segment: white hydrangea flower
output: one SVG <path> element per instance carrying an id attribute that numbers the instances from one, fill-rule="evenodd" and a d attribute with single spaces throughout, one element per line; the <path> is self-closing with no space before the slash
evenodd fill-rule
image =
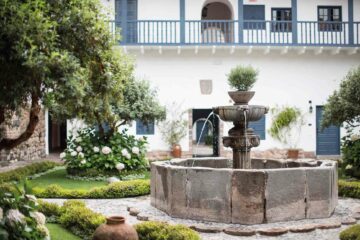
<path id="1" fill-rule="evenodd" d="M 73 151 L 69 154 L 73 157 L 77 156 L 77 152 L 75 151 Z"/>
<path id="2" fill-rule="evenodd" d="M 82 150 L 83 150 L 81 146 L 78 146 L 76 149 L 77 152 L 82 152 Z"/>
<path id="3" fill-rule="evenodd" d="M 60 153 L 59 157 L 61 158 L 59 159 L 64 159 L 66 157 L 66 153 L 65 152 L 61 152 L 63 153 Z"/>
<path id="4" fill-rule="evenodd" d="M 125 156 L 129 161 L 131 159 L 131 155 L 129 153 Z"/>
<path id="5" fill-rule="evenodd" d="M 116 163 L 116 169 L 119 171 L 123 170 L 125 167 L 126 166 L 122 163 L 118 163 L 117 165 Z"/>
<path id="6" fill-rule="evenodd" d="M 140 149 L 137 147 L 133 147 L 132 149 L 132 153 L 136 154 L 137 156 L 140 152 Z"/>
<path id="7" fill-rule="evenodd" d="M 347 170 L 349 170 L 353 168 L 354 167 L 350 164 L 349 164 L 344 168 Z"/>
<path id="8" fill-rule="evenodd" d="M 37 202 L 37 198 L 33 195 L 30 195 L 28 194 L 24 196 L 26 197 L 26 198 L 31 201 L 36 202 Z"/>
<path id="9" fill-rule="evenodd" d="M 44 240 L 50 240 L 50 233 L 49 231 L 45 225 L 38 225 L 37 228 L 44 236 L 45 234 L 45 236 Z"/>
<path id="10" fill-rule="evenodd" d="M 122 149 L 121 152 L 122 156 L 127 157 L 125 156 L 129 154 L 127 149 Z"/>
<path id="11" fill-rule="evenodd" d="M 110 154 L 111 152 L 111 148 L 110 148 L 106 146 L 102 148 L 102 153 L 106 155 Z"/>
<path id="12" fill-rule="evenodd" d="M 30 212 L 30 216 L 36 221 L 38 225 L 45 225 L 46 222 L 46 218 L 44 214 L 40 212 L 36 212 L 38 211 L 34 212 Z"/>
<path id="13" fill-rule="evenodd" d="M 81 160 L 80 164 L 81 163 L 82 164 L 86 164 L 86 160 L 85 159 Z"/>
<path id="14" fill-rule="evenodd" d="M 74 140 L 78 143 L 82 142 L 82 138 L 80 137 L 78 137 Z"/>
<path id="15" fill-rule="evenodd" d="M 114 176 L 115 177 L 109 177 L 107 180 L 108 183 L 110 184 L 116 182 L 120 182 L 120 179 Z"/>
<path id="16" fill-rule="evenodd" d="M 93 151 L 96 153 L 98 153 L 100 151 L 99 147 L 95 147 L 97 146 L 93 147 Z"/>
<path id="17" fill-rule="evenodd" d="M 356 141 L 360 139 L 360 135 L 356 134 L 355 134 L 351 136 L 351 141 Z"/>
<path id="18" fill-rule="evenodd" d="M 80 152 L 78 153 L 80 154 L 78 154 L 80 158 L 84 158 L 84 153 Z"/>
<path id="19" fill-rule="evenodd" d="M 0 206 L 0 221 L 4 220 L 3 219 L 3 210 Z"/>
<path id="20" fill-rule="evenodd" d="M 7 213 L 5 219 L 6 223 L 13 227 L 15 227 L 16 224 L 25 224 L 26 222 L 25 217 L 19 210 L 15 209 L 10 209 Z"/>

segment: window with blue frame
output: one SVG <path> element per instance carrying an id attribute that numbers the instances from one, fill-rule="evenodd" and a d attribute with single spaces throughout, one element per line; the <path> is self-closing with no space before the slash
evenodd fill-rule
<path id="1" fill-rule="evenodd" d="M 342 10 L 341 6 L 318 6 L 318 15 L 319 27 L 319 31 L 342 31 L 342 23 L 341 25 L 342 19 Z"/>
<path id="2" fill-rule="evenodd" d="M 265 6 L 263 5 L 244 5 L 244 29 L 264 29 L 266 28 L 265 23 Z"/>
<path id="3" fill-rule="evenodd" d="M 136 134 L 139 135 L 154 135 L 155 131 L 155 126 L 154 121 L 145 123 L 140 120 L 136 120 Z"/>
<path id="4" fill-rule="evenodd" d="M 265 140 L 266 136 L 266 126 L 265 121 L 266 119 L 264 115 L 259 121 L 254 122 L 250 122 L 249 125 L 250 128 L 254 129 L 255 134 L 259 135 L 261 140 Z"/>
<path id="5" fill-rule="evenodd" d="M 137 0 L 115 0 L 115 11 L 116 27 L 121 28 L 121 34 L 123 38 L 122 41 L 129 43 L 136 43 L 138 38 L 137 34 L 137 30 L 138 26 L 137 27 L 138 9 L 138 5 Z"/>
<path id="6" fill-rule="evenodd" d="M 274 32 L 291 32 L 292 30 L 292 22 L 291 24 L 292 18 L 292 12 L 291 8 L 272 8 L 271 11 L 272 20 L 271 31 Z"/>

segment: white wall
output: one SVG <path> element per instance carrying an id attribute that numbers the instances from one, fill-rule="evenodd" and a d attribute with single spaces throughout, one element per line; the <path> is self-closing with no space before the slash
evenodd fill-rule
<path id="1" fill-rule="evenodd" d="M 245 51 L 239 52 L 231 56 L 228 51 L 218 52 L 213 56 L 210 50 L 202 49 L 196 56 L 193 51 L 184 51 L 178 56 L 175 51 L 166 51 L 161 55 L 156 51 L 148 51 L 143 55 L 137 54 L 136 77 L 147 79 L 158 89 L 160 100 L 164 105 L 175 101 L 182 104 L 184 109 L 201 108 L 210 108 L 214 106 L 229 105 L 231 101 L 227 95 L 228 87 L 226 75 L 231 68 L 239 64 L 252 65 L 260 70 L 259 79 L 254 88 L 256 94 L 251 103 L 265 105 L 271 107 L 277 105 L 293 105 L 301 108 L 304 112 L 308 112 L 309 106 L 308 100 L 312 101 L 314 110 L 312 114 L 307 114 L 307 125 L 303 127 L 301 140 L 298 146 L 308 151 L 315 151 L 316 143 L 316 137 L 315 133 L 316 127 L 315 111 L 317 105 L 323 105 L 330 94 L 338 87 L 341 80 L 349 69 L 359 64 L 359 55 L 348 56 L 347 54 L 333 55 L 326 53 L 316 56 L 311 52 L 299 56 L 296 52 L 282 55 L 278 52 L 263 56 L 263 51 L 255 52 L 248 56 Z M 200 95 L 199 79 L 213 79 L 213 93 L 209 95 Z M 156 135 L 150 137 L 151 147 L 155 150 L 166 150 L 167 146 L 162 141 L 157 128 Z M 268 134 L 259 149 L 265 149 L 283 146 L 272 140 Z M 184 150 L 188 150 L 188 137 L 181 143 Z M 272 117 L 268 115 L 266 119 L 266 125 L 269 129 Z M 224 131 L 227 135 L 227 129 L 231 127 L 231 123 L 226 123 Z"/>

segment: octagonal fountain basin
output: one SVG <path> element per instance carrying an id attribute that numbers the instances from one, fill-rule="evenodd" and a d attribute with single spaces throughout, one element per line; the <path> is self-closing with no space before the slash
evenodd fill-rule
<path id="1" fill-rule="evenodd" d="M 151 164 L 151 204 L 173 217 L 198 220 L 243 224 L 255 224 L 299 220 L 309 218 L 325 218 L 330 217 L 336 207 L 338 195 L 337 182 L 337 163 L 329 160 L 290 160 L 252 159 L 251 165 L 253 169 L 232 169 L 232 160 L 224 158 L 194 158 L 192 159 L 175 159 L 163 162 L 155 162 Z"/>

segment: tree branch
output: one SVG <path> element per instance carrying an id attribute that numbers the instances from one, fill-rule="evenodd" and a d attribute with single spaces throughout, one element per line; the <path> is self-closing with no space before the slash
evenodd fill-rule
<path id="1" fill-rule="evenodd" d="M 7 149 L 11 149 L 26 141 L 31 137 L 35 130 L 39 122 L 39 114 L 41 110 L 41 107 L 39 103 L 39 96 L 33 93 L 31 97 L 31 105 L 29 117 L 29 122 L 26 129 L 18 138 L 14 139 L 7 139 L 5 138 L 0 141 L 0 150 Z"/>

